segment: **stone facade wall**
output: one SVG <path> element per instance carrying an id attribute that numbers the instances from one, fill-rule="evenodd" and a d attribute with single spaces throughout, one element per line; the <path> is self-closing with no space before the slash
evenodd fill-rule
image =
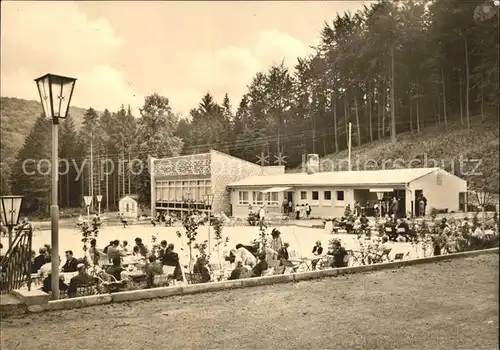
<path id="1" fill-rule="evenodd" d="M 167 176 L 178 176 L 195 175 L 210 176 L 210 172 L 211 168 L 210 164 L 211 160 L 210 153 L 206 153 L 202 154 L 199 154 L 175 157 L 170 158 L 158 159 L 154 161 L 154 167 L 153 172 L 156 177 Z"/>
<path id="2" fill-rule="evenodd" d="M 213 210 L 216 212 L 224 211 L 228 216 L 231 212 L 231 202 L 230 193 L 226 186 L 229 183 L 237 181 L 248 177 L 262 174 L 262 167 L 260 166 L 217 151 L 211 151 L 210 155 L 211 159 L 211 178 L 214 195 Z"/>

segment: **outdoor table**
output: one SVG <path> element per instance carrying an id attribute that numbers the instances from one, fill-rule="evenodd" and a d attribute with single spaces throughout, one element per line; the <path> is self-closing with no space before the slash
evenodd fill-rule
<path id="1" fill-rule="evenodd" d="M 312 259 L 303 257 L 304 258 L 293 258 L 288 260 L 297 265 L 294 268 L 296 271 L 300 269 L 302 269 L 305 271 L 311 271 L 312 269 Z M 314 260 L 319 258 L 315 256 Z"/>

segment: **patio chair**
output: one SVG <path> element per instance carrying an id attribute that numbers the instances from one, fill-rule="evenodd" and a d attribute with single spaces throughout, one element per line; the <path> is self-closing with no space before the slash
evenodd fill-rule
<path id="1" fill-rule="evenodd" d="M 393 248 L 387 248 L 382 251 L 382 253 L 379 258 L 381 262 L 388 261 L 390 261 L 389 254 L 391 253 L 392 249 Z"/>
<path id="2" fill-rule="evenodd" d="M 284 271 L 283 273 L 287 270 L 285 269 L 290 269 L 294 271 L 292 272 L 296 272 L 298 265 L 294 264 L 293 262 L 289 260 L 284 259 L 283 258 L 282 263 L 284 267 Z"/>

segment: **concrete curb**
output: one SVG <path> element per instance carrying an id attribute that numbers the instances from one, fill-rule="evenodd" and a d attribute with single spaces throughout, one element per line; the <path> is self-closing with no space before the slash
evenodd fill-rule
<path id="1" fill-rule="evenodd" d="M 268 276 L 257 278 L 252 278 L 182 286 L 177 286 L 128 291 L 104 295 L 98 295 L 53 301 L 39 305 L 28 305 L 28 312 L 36 312 L 54 310 L 61 310 L 113 303 L 142 300 L 167 297 L 179 295 L 187 295 L 231 289 L 269 285 L 295 282 L 339 276 L 340 275 L 360 273 L 405 267 L 409 266 L 455 259 L 471 257 L 488 254 L 499 254 L 499 248 L 493 248 L 491 249 L 481 250 L 465 252 L 408 260 L 397 261 L 377 264 L 306 272 L 292 274 Z"/>

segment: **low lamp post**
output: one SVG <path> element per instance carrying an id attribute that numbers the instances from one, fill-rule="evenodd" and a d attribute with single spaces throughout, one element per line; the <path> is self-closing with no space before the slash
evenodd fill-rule
<path id="1" fill-rule="evenodd" d="M 53 254 L 51 274 L 51 283 L 52 299 L 55 300 L 59 299 L 59 258 L 59 222 L 58 189 L 58 179 L 59 175 L 58 162 L 58 129 L 59 119 L 65 119 L 67 116 L 76 81 L 74 78 L 51 74 L 47 74 L 36 79 L 35 80 L 37 86 L 44 115 L 48 119 L 52 120 L 52 156 L 51 173 L 52 180 L 51 197 L 51 242 Z"/>
<path id="2" fill-rule="evenodd" d="M 377 198 L 379 202 L 379 209 L 378 207 L 379 213 L 379 218 L 382 219 L 382 201 L 384 197 L 385 192 L 376 192 Z"/>
<path id="3" fill-rule="evenodd" d="M 90 207 L 92 204 L 92 196 L 84 196 L 85 206 L 86 204 L 87 214 L 88 224 L 90 224 Z"/>
<path id="4" fill-rule="evenodd" d="M 100 218 L 101 210 L 101 203 L 103 196 L 101 195 L 97 195 L 96 198 L 97 198 L 98 206 L 98 215 Z"/>
<path id="5" fill-rule="evenodd" d="M 486 190 L 480 190 L 482 191 L 477 191 L 475 192 L 479 206 L 481 207 L 482 215 L 483 219 L 484 219 L 486 215 L 485 212 L 485 208 L 487 204 L 488 206 L 490 199 L 490 192 Z"/>
<path id="6" fill-rule="evenodd" d="M 11 248 L 13 240 L 13 229 L 18 225 L 19 221 L 21 207 L 23 196 L 17 195 L 10 195 L 6 196 L 1 196 L 1 205 L 0 212 L 2 221 L 8 229 L 8 237 L 9 249 Z"/>
<path id="7" fill-rule="evenodd" d="M 212 203 L 213 205 L 214 195 L 212 194 L 206 194 L 202 196 L 205 202 L 206 206 L 208 210 L 208 251 L 211 252 L 211 236 L 210 231 L 211 221 Z"/>

